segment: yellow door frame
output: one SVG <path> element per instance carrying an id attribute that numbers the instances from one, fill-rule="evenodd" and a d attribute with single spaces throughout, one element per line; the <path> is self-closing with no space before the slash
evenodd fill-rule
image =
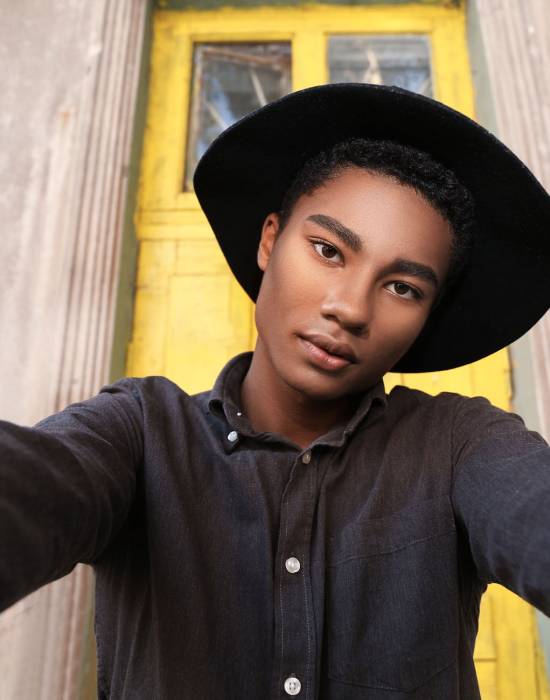
<path id="1" fill-rule="evenodd" d="M 128 375 L 163 374 L 172 378 L 190 393 L 209 388 L 224 361 L 237 352 L 252 348 L 255 336 L 251 303 L 233 279 L 193 192 L 183 192 L 187 123 L 189 108 L 193 45 L 198 42 L 290 41 L 292 48 L 292 90 L 327 82 L 326 44 L 328 35 L 365 33 L 380 34 L 424 34 L 430 38 L 434 97 L 474 118 L 474 100 L 467 46 L 465 9 L 458 7 L 412 4 L 408 5 L 349 6 L 311 5 L 242 9 L 224 8 L 211 11 L 157 11 L 154 16 L 149 101 L 136 216 L 136 228 L 140 245 L 133 333 L 128 356 Z M 522 700 L 544 697 L 537 685 L 537 635 L 533 611 L 523 601 L 499 586 L 490 586 L 482 602 L 480 629 L 475 652 L 476 666 L 484 700 Z M 507 410 L 510 406 L 510 370 L 506 350 L 484 360 L 457 370 L 419 375 L 388 375 L 385 382 L 388 391 L 394 384 L 406 384 L 435 394 L 446 389 L 468 395 L 483 395 Z"/>
<path id="2" fill-rule="evenodd" d="M 193 45 L 200 42 L 231 41 L 289 41 L 292 47 L 292 90 L 327 82 L 326 41 L 328 35 L 367 31 L 374 34 L 421 34 L 429 37 L 432 51 L 433 81 L 436 98 L 473 117 L 474 104 L 465 37 L 465 15 L 461 9 L 421 5 L 332 7 L 325 5 L 302 5 L 284 8 L 263 7 L 245 10 L 226 8 L 213 11 L 157 12 L 154 24 L 154 45 L 150 87 L 151 101 L 142 169 L 142 185 L 140 193 L 140 210 L 193 211 L 199 208 L 194 194 L 182 192 L 186 128 L 189 108 Z"/>

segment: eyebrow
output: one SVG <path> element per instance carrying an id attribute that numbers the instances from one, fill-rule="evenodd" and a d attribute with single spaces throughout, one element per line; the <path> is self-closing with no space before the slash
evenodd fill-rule
<path id="1" fill-rule="evenodd" d="M 439 288 L 439 280 L 434 270 L 430 267 L 426 265 L 405 259 L 399 258 L 390 265 L 391 272 L 401 273 L 421 278 L 433 285 L 435 288 Z"/>
<path id="2" fill-rule="evenodd" d="M 322 214 L 314 214 L 307 217 L 307 220 L 314 222 L 336 235 L 346 246 L 355 252 L 361 252 L 363 245 L 361 238 L 357 234 L 337 220 L 329 216 Z"/>
<path id="3" fill-rule="evenodd" d="M 345 245 L 355 252 L 360 252 L 363 248 L 363 243 L 360 237 L 353 231 L 334 218 L 323 214 L 314 214 L 307 217 L 307 220 L 317 224 L 336 235 Z M 401 258 L 399 258 L 388 266 L 390 271 L 409 275 L 423 279 L 437 288 L 439 287 L 439 280 L 434 270 L 430 267 L 421 263 Z"/>

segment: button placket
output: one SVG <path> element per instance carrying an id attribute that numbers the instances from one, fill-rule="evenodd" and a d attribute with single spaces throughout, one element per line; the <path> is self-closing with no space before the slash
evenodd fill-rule
<path id="1" fill-rule="evenodd" d="M 275 635 L 277 655 L 275 666 L 277 692 L 310 697 L 310 693 L 315 694 L 314 674 L 317 643 L 315 626 L 313 622 L 313 604 L 307 554 L 311 540 L 313 522 L 316 478 L 314 470 L 304 468 L 303 454 L 297 455 L 282 501 L 277 558 L 279 562 L 275 584 L 279 599 L 275 623 Z M 287 692 L 285 677 L 291 683 L 292 693 Z M 309 450 L 306 463 L 312 458 Z"/>

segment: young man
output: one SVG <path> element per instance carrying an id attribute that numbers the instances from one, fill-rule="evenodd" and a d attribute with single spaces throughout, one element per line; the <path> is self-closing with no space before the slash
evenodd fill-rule
<path id="1" fill-rule="evenodd" d="M 0 423 L 0 608 L 69 571 L 79 560 L 95 566 L 99 691 L 100 698 L 312 698 L 370 700 L 480 698 L 472 656 L 481 597 L 488 581 L 500 582 L 549 614 L 550 610 L 550 448 L 517 417 L 494 408 L 485 400 L 446 394 L 435 397 L 401 387 L 386 395 L 381 379 L 387 370 L 439 370 L 479 359 L 519 337 L 544 313 L 550 304 L 549 257 L 550 198 L 524 166 L 503 145 L 471 121 L 436 102 L 397 89 L 363 85 L 331 85 L 295 93 L 252 114 L 222 134 L 203 157 L 195 176 L 196 192 L 237 279 L 257 303 L 258 342 L 255 351 L 231 359 L 210 391 L 191 397 L 164 378 L 125 379 L 29 429 Z"/>

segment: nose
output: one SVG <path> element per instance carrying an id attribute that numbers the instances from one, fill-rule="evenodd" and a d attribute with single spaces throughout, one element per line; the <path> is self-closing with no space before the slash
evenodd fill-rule
<path id="1" fill-rule="evenodd" d="M 343 328 L 354 335 L 361 336 L 366 334 L 372 322 L 373 308 L 372 296 L 367 290 L 364 284 L 354 285 L 348 282 L 335 289 L 328 290 L 321 306 L 321 313 L 324 318 L 335 321 Z"/>

